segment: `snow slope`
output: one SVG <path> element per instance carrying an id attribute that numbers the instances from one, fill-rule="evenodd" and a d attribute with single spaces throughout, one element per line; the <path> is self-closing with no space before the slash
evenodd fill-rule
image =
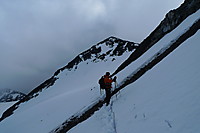
<path id="1" fill-rule="evenodd" d="M 198 71 L 200 64 L 198 60 L 200 47 L 198 46 L 200 32 L 198 32 L 192 37 L 145 75 L 134 83 L 124 88 L 119 95 L 117 99 L 114 96 L 112 106 L 104 107 L 96 112 L 92 117 L 77 126 L 68 132 L 75 133 L 83 132 L 92 133 L 96 132 L 101 133 L 110 133 L 114 132 L 125 133 L 130 133 L 134 131 L 140 133 L 153 132 L 189 132 L 196 133 L 200 131 L 198 126 L 199 118 L 199 89 L 198 91 L 200 74 Z M 14 112 L 14 114 L 0 122 L 0 131 L 3 133 L 45 133 L 49 132 L 77 112 L 80 112 L 84 109 L 90 106 L 101 98 L 98 87 L 97 80 L 107 71 L 112 71 L 130 55 L 130 52 L 126 52 L 121 56 L 117 57 L 114 61 L 112 56 L 104 59 L 104 60 L 97 63 L 92 63 L 93 59 L 82 62 L 76 67 L 74 67 L 70 70 L 65 70 L 61 72 L 56 76 L 59 79 L 52 86 L 39 92 L 38 96 L 33 98 L 28 101 L 21 104 L 19 106 Z M 138 60 L 126 68 L 125 70 L 118 74 L 118 81 L 123 81 L 124 79 L 141 65 L 153 56 L 156 52 L 164 47 L 181 34 L 194 22 L 200 17 L 199 11 L 187 19 L 178 27 L 172 32 L 166 36 L 154 46 Z M 109 47 L 102 46 L 103 51 L 109 51 Z"/>
<path id="2" fill-rule="evenodd" d="M 117 79 L 121 80 L 125 79 L 128 74 L 129 76 L 131 72 L 134 73 L 136 72 L 134 71 L 138 69 L 143 65 L 147 63 L 145 62 L 149 62 L 152 58 L 153 57 L 161 50 L 161 51 L 169 47 L 172 42 L 173 42 L 182 34 L 195 22 L 200 18 L 200 10 L 197 11 L 197 12 L 191 15 L 185 20 L 174 30 L 170 32 L 170 33 L 166 35 L 152 47 L 146 52 L 137 60 L 135 61 L 130 65 L 125 68 L 127 69 L 121 70 L 123 71 L 116 76 L 120 77 Z"/>
<path id="3" fill-rule="evenodd" d="M 14 114 L 0 122 L 0 128 L 2 133 L 10 133 L 14 132 L 19 133 L 45 133 L 50 131 L 56 127 L 65 120 L 77 112 L 80 111 L 94 102 L 101 98 L 100 95 L 99 88 L 97 83 L 99 78 L 107 71 L 111 71 L 115 69 L 115 67 L 122 63 L 131 53 L 131 52 L 127 50 L 121 56 L 107 56 L 102 60 L 98 59 L 94 61 L 96 55 L 92 55 L 92 58 L 82 62 L 70 69 L 71 70 L 66 69 L 59 73 L 59 74 L 55 77 L 59 79 L 54 83 L 54 85 L 42 90 L 43 91 L 37 93 L 38 96 L 33 98 L 26 102 L 20 104 L 18 108 L 14 112 Z M 115 52 L 111 51 L 111 45 L 107 45 L 106 42 L 103 44 L 99 44 L 95 47 L 101 47 L 101 54 L 107 53 L 111 52 L 110 55 Z M 113 49 L 117 48 L 118 43 L 114 43 Z M 80 55 L 79 56 L 80 58 L 84 58 Z"/>
<path id="4" fill-rule="evenodd" d="M 200 40 L 200 30 L 195 35 L 186 41 L 166 58 L 144 75 L 140 79 L 124 88 L 118 95 L 118 98 L 114 97 L 112 98 L 113 104 L 107 107 L 105 106 L 97 112 L 90 118 L 69 131 L 71 133 L 80 133 L 84 132 L 91 133 L 95 132 L 102 133 L 130 133 L 134 132 L 139 133 L 155 133 L 159 132 L 166 133 L 199 133 L 200 129 L 199 125 L 200 121 L 200 92 L 199 88 L 200 84 L 199 80 L 200 78 L 200 71 L 199 73 L 200 64 L 199 60 L 200 54 L 199 52 L 200 48 L 199 44 Z M 199 11 L 188 18 L 178 27 L 174 31 L 167 35 L 140 58 L 119 74 L 122 81 L 125 76 L 139 67 L 159 50 L 169 44 L 181 34 L 193 23 L 200 18 L 200 11 Z"/>

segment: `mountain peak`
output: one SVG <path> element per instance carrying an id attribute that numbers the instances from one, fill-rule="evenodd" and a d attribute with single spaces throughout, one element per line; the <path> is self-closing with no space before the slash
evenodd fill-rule
<path id="1" fill-rule="evenodd" d="M 7 89 L 1 89 L 0 92 L 0 102 L 9 102 L 16 101 L 20 100 L 25 97 L 25 94 L 22 93 L 14 90 L 9 89 L 5 88 Z"/>
<path id="2" fill-rule="evenodd" d="M 114 61 L 116 56 L 120 56 L 124 54 L 125 52 L 129 52 L 135 50 L 139 45 L 138 43 L 130 42 L 132 41 L 123 40 L 113 36 L 111 36 L 100 42 L 95 45 L 94 45 L 87 50 L 81 53 L 77 56 L 70 62 L 65 66 L 61 68 L 55 72 L 54 76 L 58 75 L 60 72 L 66 69 L 70 70 L 73 68 L 75 68 L 76 69 L 79 63 L 84 62 L 92 62 L 96 63 L 102 61 L 107 61 L 108 58 L 111 58 L 112 61 Z"/>

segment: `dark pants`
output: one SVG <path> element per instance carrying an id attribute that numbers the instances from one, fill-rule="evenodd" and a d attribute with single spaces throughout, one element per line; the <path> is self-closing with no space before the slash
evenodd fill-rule
<path id="1" fill-rule="evenodd" d="M 111 97 L 111 89 L 109 88 L 104 90 L 106 91 L 106 97 L 105 99 L 106 103 L 107 106 L 109 104 Z"/>

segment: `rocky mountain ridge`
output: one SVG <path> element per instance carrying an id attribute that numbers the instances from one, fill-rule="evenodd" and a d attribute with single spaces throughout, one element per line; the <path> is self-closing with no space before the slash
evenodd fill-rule
<path id="1" fill-rule="evenodd" d="M 19 104 L 26 102 L 33 98 L 37 97 L 43 90 L 47 89 L 52 86 L 53 86 L 55 82 L 59 79 L 58 76 L 61 72 L 65 70 L 70 71 L 76 71 L 77 67 L 78 69 L 79 64 L 83 62 L 88 64 L 89 63 L 94 63 L 105 62 L 109 59 L 112 59 L 112 61 L 115 61 L 115 58 L 119 57 L 124 54 L 124 53 L 129 52 L 136 50 L 139 46 L 139 45 L 140 44 L 129 41 L 123 40 L 112 36 L 98 43 L 87 50 L 81 53 L 77 56 L 70 62 L 65 66 L 59 69 L 55 72 L 53 76 L 48 79 L 41 84 L 30 92 L 30 93 L 18 102 L 16 103 L 5 112 L 0 120 L 0 121 L 9 116 L 13 114 L 13 111 L 17 109 Z"/>
<path id="2" fill-rule="evenodd" d="M 165 17 L 152 33 L 140 43 L 140 47 L 134 52 L 133 52 L 127 60 L 122 63 L 112 75 L 115 75 L 129 65 L 129 64 L 137 59 L 144 53 L 149 49 L 163 37 L 167 34 L 173 30 L 183 22 L 186 18 L 200 9 L 200 1 L 198 0 L 185 0 L 183 4 L 182 4 L 176 9 L 174 9 L 168 12 Z"/>
<path id="3" fill-rule="evenodd" d="M 20 92 L 9 89 L 1 89 L 0 92 L 0 102 L 8 102 L 17 101 L 23 99 L 26 95 Z"/>
<path id="4" fill-rule="evenodd" d="M 111 59 L 114 63 L 116 57 L 122 55 L 127 52 L 133 51 L 131 56 L 123 64 L 126 66 L 135 60 L 140 56 L 169 32 L 173 30 L 185 19 L 193 13 L 199 9 L 199 0 L 195 0 L 189 1 L 186 0 L 177 10 L 171 11 L 166 17 L 161 23 L 162 26 L 158 26 L 147 39 L 144 40 L 140 45 L 119 39 L 115 37 L 110 37 L 99 43 L 93 46 L 89 49 L 75 57 L 74 59 L 65 66 L 57 70 L 51 78 L 47 80 L 36 88 L 24 98 L 20 101 L 14 105 L 4 113 L 0 121 L 4 122 L 5 117 L 13 116 L 17 115 L 18 108 L 20 111 L 20 104 L 27 101 L 37 99 L 40 95 L 42 98 L 38 101 L 44 101 L 43 103 L 47 102 L 47 100 L 41 96 L 43 96 L 51 97 L 47 94 L 42 95 L 44 89 L 45 90 L 50 91 L 54 89 L 48 89 L 52 86 L 52 88 L 57 84 L 57 89 L 55 86 L 53 96 L 57 93 L 59 86 L 61 90 L 62 88 L 67 89 L 66 79 L 65 71 L 78 71 L 80 63 L 91 64 L 89 63 L 107 62 L 107 59 Z M 152 59 L 153 60 L 149 60 L 130 75 L 122 82 L 115 89 L 112 93 L 112 95 L 116 94 L 120 90 L 132 83 L 141 77 L 145 73 L 152 68 L 167 56 L 186 40 L 195 34 L 200 28 L 200 21 L 199 19 L 194 23 L 183 33 L 182 33 L 171 41 L 170 45 L 166 48 L 156 52 Z M 64 112 L 70 109 L 62 109 L 63 106 L 67 106 L 65 102 L 62 106 L 55 106 L 56 110 L 61 110 L 65 113 L 59 116 L 66 118 L 64 122 L 56 125 L 57 127 L 52 130 L 52 133 L 61 133 L 66 132 L 92 116 L 96 112 L 101 109 L 105 102 L 104 98 L 98 99 L 90 105 L 86 104 L 83 108 L 80 109 L 80 112 L 73 111 L 72 114 Z M 38 106 L 44 108 L 46 114 L 47 107 L 52 106 L 52 104 L 58 105 L 60 99 L 63 101 L 68 102 L 65 98 L 70 95 L 64 95 L 60 94 L 52 100 L 50 100 L 46 106 Z M 41 127 L 43 128 L 42 124 L 48 124 L 46 123 L 42 123 L 46 120 L 49 123 L 48 119 L 41 119 L 37 116 L 38 120 L 34 123 L 40 123 Z M 182 10 L 180 11 L 186 10 L 190 13 L 186 13 L 181 14 L 181 12 L 173 14 L 175 11 Z M 57 82 L 59 79 L 63 81 L 64 86 L 60 86 Z M 170 122 L 167 120 L 165 121 L 171 129 Z M 42 113 L 37 110 L 41 108 L 34 108 L 38 111 L 38 115 Z M 53 111 L 46 116 L 49 118 Z M 90 89 L 91 85 L 87 87 L 91 90 L 89 92 L 94 90 Z M 75 87 L 68 86 L 74 90 Z M 147 117 L 146 116 L 143 112 L 143 117 Z M 182 21 L 176 20 L 176 17 Z M 53 110 L 51 107 L 48 111 Z M 59 99 L 58 102 L 54 99 Z M 167 19 L 171 20 L 172 17 L 173 22 Z M 113 64 L 112 61 L 108 63 Z M 15 112 L 17 114 L 11 115 Z M 53 119 L 56 115 L 54 113 Z M 116 65 L 117 68 L 120 65 Z M 120 69 L 124 69 L 122 66 Z M 36 105 L 34 104 L 27 106 L 28 106 Z M 165 21 L 168 22 L 170 23 L 165 23 Z M 24 114 L 21 115 L 23 118 Z M 193 8 L 189 10 L 188 8 Z M 187 16 L 182 15 L 187 14 Z M 123 61 L 126 59 L 124 57 Z M 26 102 L 28 104 L 31 102 Z M 31 112 L 33 109 L 31 107 Z M 52 128 L 52 126 L 47 126 Z M 26 103 L 23 105 L 26 106 Z M 9 124 L 6 125 L 10 126 Z M 26 120 L 29 121 L 29 119 Z"/>

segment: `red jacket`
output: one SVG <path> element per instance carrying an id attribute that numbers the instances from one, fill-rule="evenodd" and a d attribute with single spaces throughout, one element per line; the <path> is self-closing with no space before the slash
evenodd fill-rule
<path id="1" fill-rule="evenodd" d="M 110 89 L 111 87 L 112 89 L 112 84 L 113 80 L 109 77 L 110 76 L 104 75 L 104 82 L 106 86 L 106 88 Z"/>

